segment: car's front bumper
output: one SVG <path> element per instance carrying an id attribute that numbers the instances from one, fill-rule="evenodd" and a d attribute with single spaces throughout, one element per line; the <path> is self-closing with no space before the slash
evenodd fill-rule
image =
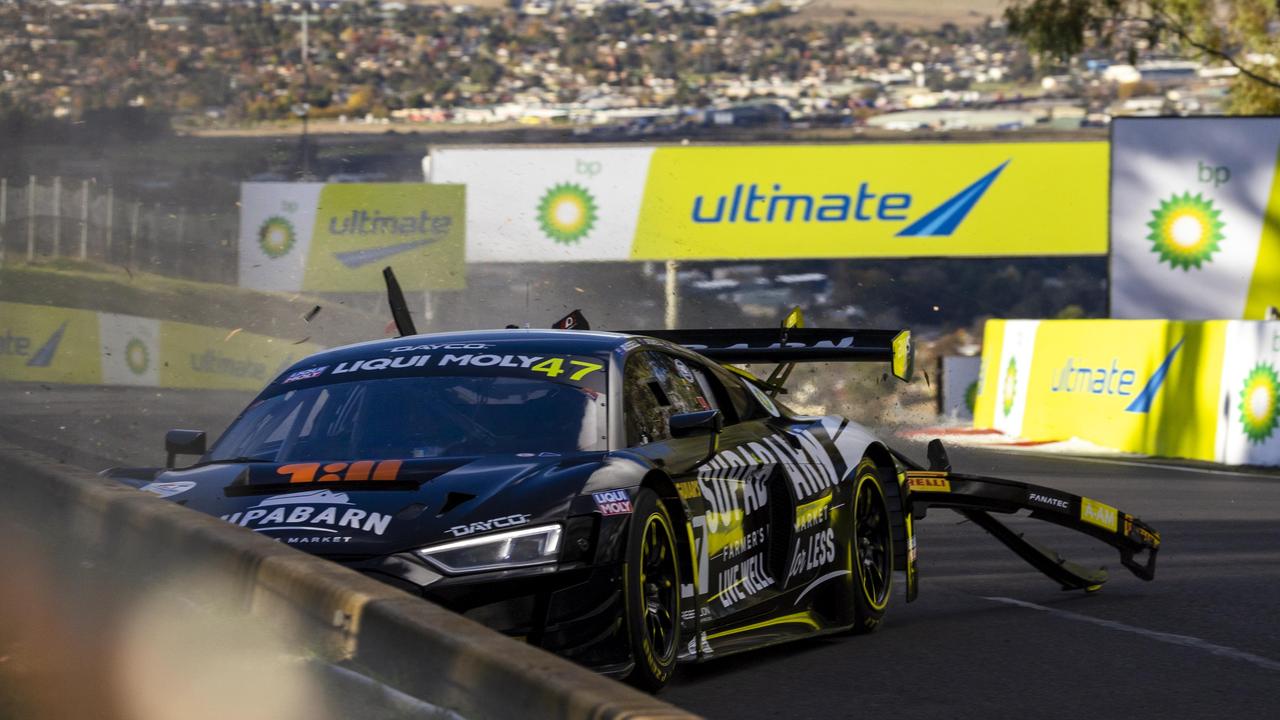
<path id="1" fill-rule="evenodd" d="M 512 637 L 519 638 L 597 670 L 611 674 L 625 674 L 631 666 L 624 607 L 622 566 L 618 564 L 594 565 L 580 562 L 451 576 L 440 573 L 410 553 L 396 554 L 360 560 L 343 559 L 338 562 L 371 577 L 436 603 Z"/>

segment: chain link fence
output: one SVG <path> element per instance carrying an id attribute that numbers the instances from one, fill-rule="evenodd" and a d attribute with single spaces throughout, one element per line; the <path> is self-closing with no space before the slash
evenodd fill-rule
<path id="1" fill-rule="evenodd" d="M 117 195 L 113 188 L 90 179 L 30 176 L 22 179 L 0 178 L 0 264 L 58 258 L 99 262 L 173 277 L 230 284 L 237 283 L 237 246 L 238 218 L 233 214 L 190 210 L 180 206 L 144 202 Z"/>

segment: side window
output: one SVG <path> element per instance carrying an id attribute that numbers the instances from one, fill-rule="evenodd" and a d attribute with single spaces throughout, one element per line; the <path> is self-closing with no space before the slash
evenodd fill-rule
<path id="1" fill-rule="evenodd" d="M 664 373 L 663 382 L 664 388 L 672 398 L 676 413 L 697 412 L 716 408 L 715 396 L 701 370 L 680 358 L 665 354 L 654 353 Z"/>
<path id="2" fill-rule="evenodd" d="M 666 372 L 655 363 L 655 355 L 644 351 L 632 353 L 626 362 L 623 381 L 627 443 L 631 447 L 667 439 L 668 435 L 667 419 L 672 412 L 670 398 L 665 391 L 658 377 Z"/>
<path id="3" fill-rule="evenodd" d="M 717 370 L 716 377 L 720 380 L 740 421 L 762 419 L 772 416 L 778 417 L 779 413 L 773 402 L 760 390 L 743 379 L 727 371 Z"/>

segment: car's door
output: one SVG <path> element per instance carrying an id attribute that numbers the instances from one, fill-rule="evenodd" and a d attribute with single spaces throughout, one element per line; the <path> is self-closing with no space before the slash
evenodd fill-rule
<path id="1" fill-rule="evenodd" d="M 792 514 L 789 504 L 770 505 L 770 491 L 778 492 L 777 455 L 761 439 L 770 432 L 765 424 L 768 414 L 743 402 L 735 402 L 716 372 L 689 357 L 652 350 L 636 354 L 635 365 L 628 364 L 627 398 L 629 443 L 645 454 L 662 458 L 689 508 L 694 543 L 696 576 L 691 581 L 701 601 L 704 628 L 731 624 L 777 594 L 779 576 L 785 569 L 788 533 L 775 537 L 774 527 L 789 524 Z M 710 446 L 706 438 L 678 440 L 666 437 L 666 421 L 672 414 L 720 409 L 726 423 L 715 455 L 707 462 L 694 466 L 706 457 Z"/>

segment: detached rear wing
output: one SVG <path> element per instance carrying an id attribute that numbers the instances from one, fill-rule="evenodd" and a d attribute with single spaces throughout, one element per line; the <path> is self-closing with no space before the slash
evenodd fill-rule
<path id="1" fill-rule="evenodd" d="M 1104 568 L 1092 569 L 1071 562 L 1052 549 L 1034 542 L 992 517 L 990 513 L 1012 514 L 1026 509 L 1032 519 L 1044 521 L 1088 535 L 1118 550 L 1121 564 L 1140 579 L 1153 580 L 1161 539 L 1156 530 L 1135 516 L 1100 501 L 1052 488 L 1004 479 L 952 472 L 947 454 L 940 441 L 932 440 L 928 448 L 930 466 L 927 470 L 900 454 L 894 453 L 906 468 L 903 473 L 909 491 L 907 506 L 916 520 L 923 518 L 929 508 L 948 508 L 978 525 L 1032 566 L 1061 585 L 1063 589 L 1097 590 L 1109 578 Z"/>
<path id="2" fill-rule="evenodd" d="M 914 364 L 914 348 L 909 330 L 847 329 L 827 329 L 792 327 L 779 329 L 695 329 L 626 331 L 631 334 L 656 338 L 680 345 L 721 363 L 757 363 L 788 364 L 802 362 L 883 362 L 891 365 L 893 375 L 903 381 L 910 381 Z"/>

